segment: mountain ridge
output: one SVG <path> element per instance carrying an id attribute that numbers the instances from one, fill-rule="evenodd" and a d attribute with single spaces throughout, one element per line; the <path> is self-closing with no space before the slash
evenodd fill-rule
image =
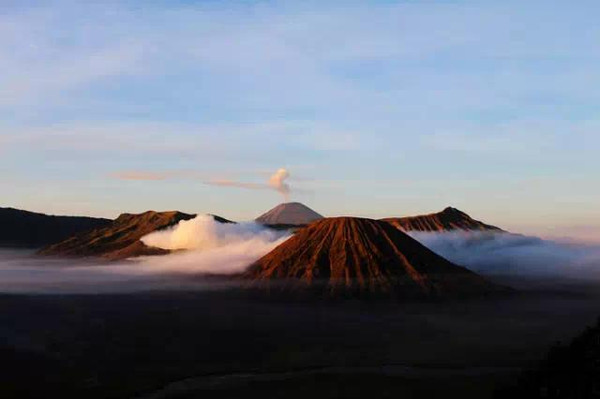
<path id="1" fill-rule="evenodd" d="M 143 213 L 137 214 L 124 213 L 120 215 L 109 225 L 103 228 L 93 230 L 46 247 L 37 253 L 41 255 L 63 256 L 70 257 L 100 257 L 110 260 L 119 260 L 133 257 L 151 255 L 161 255 L 170 253 L 172 251 L 145 245 L 141 240 L 145 235 L 171 227 L 183 220 L 190 220 L 197 215 L 174 211 L 159 212 L 153 211 L 147 211 Z M 217 221 L 221 223 L 234 223 L 226 219 L 215 215 L 211 215 Z"/>
<path id="2" fill-rule="evenodd" d="M 11 207 L 0 207 L 0 246 L 30 248 L 39 248 L 66 239 L 71 236 L 88 230 L 100 227 L 105 226 L 111 223 L 110 219 L 81 216 L 73 216 L 51 215 L 19 209 Z"/>
<path id="3" fill-rule="evenodd" d="M 401 217 L 393 217 L 380 219 L 393 225 L 397 228 L 404 231 L 434 232 L 453 231 L 488 231 L 503 232 L 505 231 L 495 226 L 490 225 L 474 219 L 467 214 L 453 207 L 448 207 L 440 212 L 415 216 Z"/>

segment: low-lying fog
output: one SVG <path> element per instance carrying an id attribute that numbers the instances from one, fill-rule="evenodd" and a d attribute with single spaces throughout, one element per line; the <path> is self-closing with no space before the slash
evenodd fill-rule
<path id="1" fill-rule="evenodd" d="M 141 239 L 148 245 L 177 251 L 171 255 L 139 258 L 113 263 L 90 260 L 61 259 L 36 256 L 34 252 L 8 249 L 0 249 L 0 292 L 67 293 L 73 292 L 82 293 L 120 292 L 159 289 L 214 288 L 224 283 L 201 278 L 206 275 L 226 275 L 242 271 L 251 263 L 288 238 L 289 234 L 265 228 L 255 223 L 224 224 L 216 222 L 211 216 L 203 215 L 189 221 L 183 221 L 171 229 L 151 234 Z M 600 283 L 600 246 L 566 244 L 513 234 L 455 232 L 457 233 L 410 233 L 413 237 L 432 250 L 454 262 L 491 278 L 503 277 L 529 279 L 583 280 Z"/>
<path id="2" fill-rule="evenodd" d="M 227 275 L 243 271 L 248 265 L 268 252 L 289 237 L 288 233 L 265 228 L 253 222 L 232 224 L 216 222 L 210 215 L 200 215 L 194 219 L 182 222 L 168 230 L 152 233 L 141 239 L 148 245 L 176 251 L 168 256 L 143 257 L 117 262 L 109 262 L 96 259 L 64 259 L 37 256 L 33 251 L 23 251 L 8 249 L 0 249 L 0 292 L 67 293 L 82 293 L 123 292 L 153 289 L 164 289 L 213 288 L 220 287 L 225 283 L 213 280 L 208 282 L 200 277 L 208 275 Z"/>
<path id="3" fill-rule="evenodd" d="M 478 273 L 490 276 L 497 275 L 532 277 L 554 277 L 591 280 L 600 280 L 600 245 L 577 244 L 573 243 L 561 243 L 538 238 L 514 234 L 486 232 L 468 232 L 427 233 L 415 232 L 410 234 L 414 238 L 430 249 L 457 264 L 462 265 Z"/>

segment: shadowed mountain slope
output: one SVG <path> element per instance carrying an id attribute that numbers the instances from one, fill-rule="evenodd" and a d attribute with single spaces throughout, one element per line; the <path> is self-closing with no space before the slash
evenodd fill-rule
<path id="1" fill-rule="evenodd" d="M 284 289 L 312 287 L 320 290 L 324 286 L 326 292 L 333 295 L 347 293 L 393 294 L 400 296 L 414 296 L 479 295 L 494 291 L 498 288 L 478 275 L 439 256 L 390 224 L 382 221 L 348 217 L 322 219 L 300 230 L 296 234 L 250 266 L 242 277 L 255 281 L 256 285 L 280 286 Z"/>
<path id="2" fill-rule="evenodd" d="M 53 243 L 61 241 L 75 234 L 85 231 L 106 226 L 112 222 L 108 219 L 87 217 L 71 216 L 55 216 L 32 212 L 11 208 L 0 208 L 0 246 L 13 247 L 21 247 L 38 248 Z"/>
<path id="3" fill-rule="evenodd" d="M 324 217 L 303 204 L 296 202 L 291 202 L 289 203 L 282 203 L 257 218 L 256 217 L 256 222 L 266 225 L 279 225 L 296 226 L 305 225 Z"/>
<path id="4" fill-rule="evenodd" d="M 449 207 L 440 212 L 424 215 L 410 217 L 390 218 L 381 219 L 404 231 L 438 232 L 458 230 L 467 231 L 492 231 L 503 232 L 500 228 L 490 225 L 474 219 L 465 213 L 455 208 Z"/>
<path id="5" fill-rule="evenodd" d="M 196 216 L 176 211 L 162 212 L 149 211 L 141 214 L 122 214 L 108 226 L 75 236 L 57 244 L 49 246 L 41 250 L 39 254 L 75 257 L 82 257 L 93 256 L 102 257 L 112 260 L 123 259 L 136 256 L 165 254 L 171 252 L 163 249 L 146 246 L 140 239 L 147 234 L 173 226 L 182 220 L 192 219 Z M 226 219 L 213 215 L 216 221 L 223 223 L 233 223 Z"/>

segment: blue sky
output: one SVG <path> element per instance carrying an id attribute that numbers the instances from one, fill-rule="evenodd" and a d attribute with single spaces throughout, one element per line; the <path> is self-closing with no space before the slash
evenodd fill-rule
<path id="1" fill-rule="evenodd" d="M 292 197 L 327 215 L 346 214 L 379 217 L 435 211 L 451 204 L 483 220 L 524 233 L 592 239 L 600 236 L 600 132 L 600 4 L 596 1 L 412 1 L 394 2 L 160 1 L 52 2 L 3 2 L 0 8 L 0 187 L 3 205 L 54 213 L 108 216 L 151 209 L 218 213 L 234 219 L 251 219 L 282 200 L 276 190 L 250 189 L 249 185 L 263 185 L 279 167 L 289 170 Z M 237 184 L 213 185 L 216 180 Z"/>

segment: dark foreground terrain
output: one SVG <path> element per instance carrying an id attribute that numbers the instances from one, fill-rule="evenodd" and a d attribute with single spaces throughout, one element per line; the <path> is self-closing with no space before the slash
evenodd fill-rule
<path id="1" fill-rule="evenodd" d="M 596 320 L 600 309 L 600 296 L 596 287 L 584 286 L 543 284 L 520 295 L 508 298 L 416 304 L 341 301 L 329 302 L 275 302 L 249 297 L 238 292 L 154 292 L 126 294 L 80 295 L 0 295 L 0 398 L 145 398 L 276 397 L 299 398 L 407 397 L 416 398 L 443 397 L 480 398 L 492 397 L 499 387 L 511 386 L 525 370 L 535 367 L 557 341 L 567 342 Z"/>

